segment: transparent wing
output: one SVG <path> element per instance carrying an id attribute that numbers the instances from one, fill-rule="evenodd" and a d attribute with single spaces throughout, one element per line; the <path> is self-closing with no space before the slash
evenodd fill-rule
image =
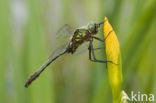
<path id="1" fill-rule="evenodd" d="M 85 43 L 79 46 L 79 47 L 74 54 L 77 55 L 82 55 L 80 54 L 88 52 L 89 42 L 85 42 Z M 106 45 L 94 45 L 93 43 L 94 49 L 94 51 L 97 52 L 102 52 L 103 54 L 103 50 L 106 48 L 104 46 Z"/>
<path id="2" fill-rule="evenodd" d="M 66 49 L 67 45 L 65 44 L 60 47 L 56 48 L 55 48 L 49 57 L 50 60 L 56 57 L 60 54 L 64 52 Z"/>
<path id="3" fill-rule="evenodd" d="M 89 42 L 84 42 L 83 44 L 79 46 L 74 54 L 74 55 L 78 55 L 78 56 L 82 54 L 87 52 L 88 50 Z"/>
<path id="4" fill-rule="evenodd" d="M 74 29 L 70 26 L 67 24 L 66 24 L 60 28 L 57 32 L 56 34 L 56 38 L 60 39 L 59 38 L 69 37 L 73 35 L 74 31 Z"/>
<path id="5" fill-rule="evenodd" d="M 74 33 L 74 29 L 67 24 L 66 24 L 60 28 L 54 36 L 53 34 L 52 45 L 52 52 L 49 58 L 50 59 L 51 59 L 58 55 L 64 51 L 66 50 L 67 46 L 70 41 L 71 38 Z"/>

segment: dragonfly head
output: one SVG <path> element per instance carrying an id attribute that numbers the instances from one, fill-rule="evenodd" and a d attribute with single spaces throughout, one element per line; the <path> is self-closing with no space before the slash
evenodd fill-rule
<path id="1" fill-rule="evenodd" d="M 90 33 L 95 34 L 98 32 L 98 29 L 102 23 L 97 24 L 93 23 L 92 23 L 88 25 L 88 29 Z"/>
<path id="2" fill-rule="evenodd" d="M 88 25 L 88 29 L 90 33 L 96 33 L 97 31 L 97 29 L 96 24 L 91 23 L 91 24 Z"/>

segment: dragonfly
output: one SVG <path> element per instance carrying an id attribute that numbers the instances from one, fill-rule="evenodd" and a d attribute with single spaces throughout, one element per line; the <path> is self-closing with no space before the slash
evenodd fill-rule
<path id="1" fill-rule="evenodd" d="M 93 40 L 95 39 L 101 42 L 105 42 L 106 39 L 112 31 L 110 31 L 107 35 L 104 40 L 99 38 L 95 36 L 98 32 L 101 25 L 105 23 L 103 22 L 99 22 L 101 23 L 91 23 L 87 25 L 89 26 L 85 27 L 81 27 L 77 29 L 74 30 L 73 34 L 69 40 L 69 41 L 66 46 L 65 49 L 56 55 L 51 57 L 31 76 L 30 77 L 26 82 L 25 85 L 26 89 L 37 77 L 39 77 L 40 74 L 54 61 L 59 57 L 63 55 L 64 54 L 74 54 L 78 47 L 84 43 L 85 42 L 89 42 L 88 51 L 89 49 L 89 60 L 93 62 L 105 63 L 109 62 L 115 64 L 111 61 L 100 60 L 95 57 L 95 53 L 94 51 L 95 49 L 93 47 Z M 66 26 L 67 28 L 67 25 Z"/>

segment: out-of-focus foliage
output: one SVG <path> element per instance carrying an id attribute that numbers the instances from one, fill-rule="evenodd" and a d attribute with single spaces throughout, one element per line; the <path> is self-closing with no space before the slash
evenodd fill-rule
<path id="1" fill-rule="evenodd" d="M 99 22 L 103 21 L 104 16 L 107 16 L 117 34 L 120 44 L 122 56 L 123 82 L 122 88 L 129 96 L 132 91 L 144 93 L 148 94 L 153 93 L 156 97 L 156 65 L 155 60 L 156 56 L 155 51 L 156 53 L 156 28 L 156 0 L 41 0 L 0 0 L 0 103 L 112 103 L 112 97 L 111 90 L 108 79 L 108 74 L 105 64 L 94 63 L 89 61 L 87 52 L 73 56 L 67 55 L 64 56 L 55 61 L 28 89 L 24 88 L 24 84 L 28 77 L 47 60 L 53 49 L 55 49 L 54 38 L 53 38 L 58 29 L 64 24 L 69 24 L 75 27 L 86 25 L 90 22 Z M 103 38 L 102 28 L 98 36 Z M 97 56 L 101 56 L 103 54 L 97 54 Z"/>

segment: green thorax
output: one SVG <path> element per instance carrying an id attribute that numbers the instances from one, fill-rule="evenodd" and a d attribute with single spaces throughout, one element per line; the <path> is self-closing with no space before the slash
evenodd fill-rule
<path id="1" fill-rule="evenodd" d="M 81 37 L 85 37 L 87 35 L 88 31 L 85 29 L 79 29 L 78 34 L 78 38 L 80 36 Z"/>
<path id="2" fill-rule="evenodd" d="M 75 39 L 78 43 L 79 42 L 84 40 L 82 38 L 86 37 L 87 33 L 88 35 L 88 30 L 84 29 L 78 29 L 78 30 L 76 34 Z"/>

